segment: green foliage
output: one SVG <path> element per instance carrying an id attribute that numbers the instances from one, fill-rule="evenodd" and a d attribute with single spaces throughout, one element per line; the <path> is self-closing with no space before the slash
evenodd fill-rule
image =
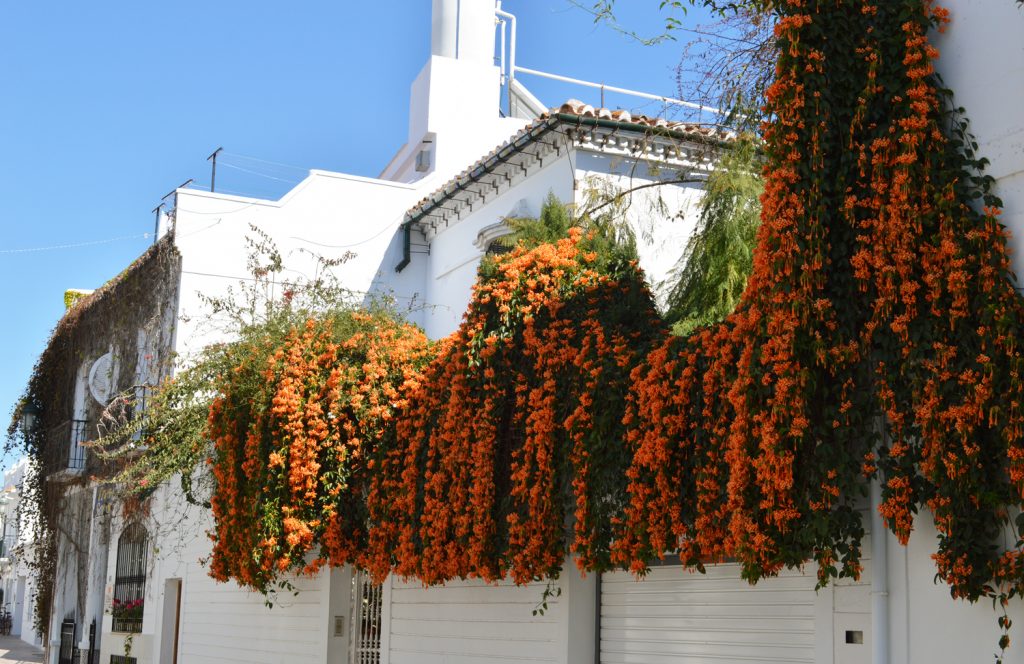
<path id="1" fill-rule="evenodd" d="M 587 236 L 587 250 L 597 253 L 599 264 L 607 266 L 612 263 L 627 264 L 638 259 L 635 235 L 625 222 L 620 202 L 604 208 L 600 214 L 585 214 L 575 217 L 572 209 L 560 202 L 554 193 L 550 193 L 543 204 L 539 218 L 506 218 L 505 223 L 513 232 L 495 241 L 498 246 L 506 250 L 519 246 L 529 249 L 545 244 L 551 244 L 568 237 L 571 228 L 581 228 Z M 492 277 L 493 261 L 485 260 L 481 266 L 483 278 Z"/>
<path id="2" fill-rule="evenodd" d="M 154 386 L 133 386 L 114 399 L 102 415 L 100 438 L 91 445 L 98 457 L 113 463 L 119 470 L 106 480 L 119 488 L 125 497 L 147 497 L 162 483 L 178 476 L 188 502 L 207 506 L 209 474 L 195 472 L 211 451 L 206 429 L 209 408 L 221 378 L 233 371 L 254 348 L 273 349 L 279 347 L 288 335 L 311 319 L 345 318 L 355 310 L 356 297 L 334 278 L 331 268 L 348 259 L 348 254 L 334 259 L 315 257 L 316 269 L 310 277 L 290 281 L 283 278 L 285 267 L 281 254 L 269 236 L 254 226 L 246 240 L 249 251 L 247 267 L 251 277 L 219 296 L 200 296 L 209 314 L 209 324 L 230 341 L 212 344 L 180 364 L 175 374 Z M 249 389 L 253 399 L 263 392 L 264 385 L 236 385 L 234 389 Z"/>
<path id="3" fill-rule="evenodd" d="M 75 306 L 78 302 L 92 293 L 92 290 L 67 289 L 64 294 L 64 301 L 65 309 L 68 310 Z"/>
<path id="4" fill-rule="evenodd" d="M 93 450 L 100 457 L 114 462 L 120 470 L 108 478 L 108 482 L 119 487 L 124 495 L 146 498 L 164 481 L 180 474 L 184 495 L 189 502 L 209 506 L 202 497 L 198 497 L 193 487 L 194 471 L 209 450 L 204 430 L 211 398 L 209 388 L 216 376 L 228 366 L 231 345 L 217 344 L 205 349 L 194 364 L 181 370 L 150 390 L 136 392 L 131 390 L 119 396 L 106 411 L 101 438 L 93 444 Z M 142 394 L 146 394 L 146 404 L 141 401 Z"/>
<path id="5" fill-rule="evenodd" d="M 63 539 L 65 552 L 81 546 L 81 533 L 64 527 L 61 522 L 75 519 L 67 507 L 68 488 L 72 482 L 83 483 L 90 476 L 103 476 L 111 470 L 93 455 L 87 456 L 85 472 L 65 484 L 48 480 L 53 474 L 69 470 L 68 444 L 73 418 L 94 423 L 100 404 L 87 398 L 84 410 L 74 402 L 81 369 L 108 351 L 121 358 L 134 357 L 138 350 L 139 331 L 144 330 L 155 348 L 153 362 L 156 367 L 164 364 L 163 352 L 169 344 L 169 333 L 165 325 L 163 303 L 174 301 L 180 277 L 180 257 L 169 235 L 150 247 L 126 269 L 91 294 L 76 298 L 57 324 L 28 381 L 24 394 L 12 416 L 4 449 L 7 454 L 16 450 L 31 458 L 31 467 L 21 487 L 18 520 L 28 526 L 23 531 L 32 535 L 25 548 L 32 553 L 22 559 L 36 582 L 34 628 L 45 637 L 49 628 L 54 579 L 58 563 L 58 540 Z M 129 384 L 134 378 L 134 364 L 124 361 L 113 377 L 115 385 Z M 31 430 L 20 431 L 21 413 L 30 405 L 38 414 Z M 78 586 L 80 601 L 84 602 L 84 583 Z M 91 439 L 95 432 L 91 424 L 84 433 Z"/>
<path id="6" fill-rule="evenodd" d="M 709 176 L 700 206 L 700 218 L 694 234 L 690 239 L 678 266 L 672 273 L 666 318 L 677 334 L 686 335 L 698 327 L 709 325 L 719 321 L 733 311 L 740 298 L 752 269 L 752 259 L 761 212 L 760 197 L 763 187 L 759 173 L 757 141 L 751 136 L 745 136 L 723 155 L 715 171 Z"/>

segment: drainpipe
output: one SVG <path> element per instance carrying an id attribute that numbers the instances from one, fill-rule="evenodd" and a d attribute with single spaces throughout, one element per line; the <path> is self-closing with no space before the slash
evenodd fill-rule
<path id="1" fill-rule="evenodd" d="M 403 258 L 395 267 L 395 271 L 400 273 L 411 261 L 411 242 L 412 222 L 407 222 L 402 224 L 403 238 Z"/>
<path id="2" fill-rule="evenodd" d="M 594 620 L 595 624 L 594 635 L 595 633 L 594 658 L 594 664 L 601 664 L 601 610 L 602 604 L 601 600 L 602 596 L 602 572 L 595 572 L 596 576 L 596 587 L 595 610 Z"/>
<path id="3" fill-rule="evenodd" d="M 873 651 L 872 656 L 872 664 L 889 664 L 889 605 L 887 543 L 888 533 L 879 510 L 882 500 L 881 482 L 876 478 L 870 484 L 871 504 L 872 577 L 871 582 L 871 618 Z"/>

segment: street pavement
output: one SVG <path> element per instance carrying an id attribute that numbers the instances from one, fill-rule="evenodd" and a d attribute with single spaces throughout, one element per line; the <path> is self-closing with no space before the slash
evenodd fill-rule
<path id="1" fill-rule="evenodd" d="M 0 664 L 19 664 L 38 663 L 43 662 L 43 655 L 41 650 L 22 641 L 19 637 L 6 635 L 0 635 Z"/>

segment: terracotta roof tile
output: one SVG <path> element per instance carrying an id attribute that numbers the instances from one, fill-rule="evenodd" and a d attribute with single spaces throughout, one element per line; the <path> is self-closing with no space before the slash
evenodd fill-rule
<path id="1" fill-rule="evenodd" d="M 551 109 L 523 128 L 513 136 L 421 200 L 406 212 L 406 221 L 414 221 L 435 204 L 439 203 L 458 189 L 459 183 L 469 179 L 508 149 L 516 146 L 529 137 L 542 133 L 566 121 L 564 116 L 571 115 L 582 119 L 609 120 L 627 125 L 634 125 L 691 137 L 696 140 L 727 141 L 735 139 L 735 133 L 711 125 L 670 121 L 664 118 L 631 113 L 627 110 L 612 110 L 605 108 L 597 108 L 575 99 L 570 99 L 559 107 Z"/>
<path id="2" fill-rule="evenodd" d="M 634 115 L 627 110 L 612 110 L 604 108 L 597 108 L 578 100 L 570 99 L 559 107 L 550 111 L 548 115 L 555 113 L 576 115 L 580 117 L 603 119 L 609 119 L 625 123 L 650 126 L 656 128 L 663 128 L 684 133 L 690 133 L 702 136 L 722 138 L 727 140 L 735 137 L 733 132 L 723 130 L 713 125 L 671 121 L 661 117 L 652 117 L 640 114 Z"/>

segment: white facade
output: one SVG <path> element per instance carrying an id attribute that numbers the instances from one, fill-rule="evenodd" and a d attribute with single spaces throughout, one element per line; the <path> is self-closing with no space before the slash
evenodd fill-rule
<path id="1" fill-rule="evenodd" d="M 11 614 L 11 634 L 20 637 L 26 642 L 33 645 L 41 645 L 41 641 L 33 625 L 35 607 L 34 596 L 34 581 L 26 560 L 32 553 L 30 546 L 32 530 L 19 513 L 19 504 L 23 481 L 29 469 L 29 460 L 23 457 L 5 471 L 3 487 L 0 497 L 0 527 L 2 531 L 2 548 L 0 552 L 0 585 L 3 609 Z"/>
<path id="2" fill-rule="evenodd" d="M 954 91 L 954 103 L 965 108 L 971 130 L 978 140 L 978 154 L 992 161 L 987 173 L 996 179 L 995 193 L 1003 199 L 1004 211 L 1001 219 L 1011 233 L 1010 243 L 1015 273 L 1024 277 L 1024 114 L 1024 8 L 1015 2 L 997 2 L 989 0 L 949 0 L 942 4 L 950 10 L 951 22 L 944 34 L 935 36 L 934 43 L 941 53 L 936 65 L 946 85 Z M 909 545 L 905 548 L 888 535 L 889 661 L 914 664 L 992 660 L 999 632 L 996 626 L 997 614 L 990 601 L 972 605 L 950 599 L 948 588 L 934 582 L 934 564 L 930 557 L 935 550 L 936 533 L 926 509 L 917 521 Z M 1024 663 L 1024 605 L 1016 598 L 1009 605 L 1011 645 L 1005 661 Z"/>
<path id="3" fill-rule="evenodd" d="M 500 72 L 492 65 L 493 37 L 483 38 L 494 21 L 488 0 L 435 0 L 433 55 L 412 85 L 408 141 L 377 179 L 316 171 L 280 200 L 272 201 L 179 189 L 174 218 L 175 242 L 183 258 L 175 349 L 186 356 L 223 334 L 204 317 L 198 293 L 222 294 L 245 275 L 245 239 L 253 225 L 273 237 L 290 267 L 304 272 L 315 264 L 305 251 L 334 256 L 349 250 L 356 254 L 336 272 L 357 297 L 386 294 L 434 339 L 454 331 L 461 318 L 488 238 L 503 217 L 537 215 L 550 192 L 563 202 L 585 206 L 589 186 L 610 186 L 623 190 L 671 177 L 682 168 L 698 174 L 709 167 L 706 153 L 642 154 L 601 139 L 601 132 L 558 127 L 547 141 L 530 143 L 511 163 L 502 185 L 480 186 L 454 214 L 435 212 L 411 231 L 411 250 L 405 245 L 403 222 L 432 206 L 423 200 L 528 124 L 524 120 L 497 117 Z M 523 586 L 458 581 L 427 589 L 413 580 L 388 579 L 381 592 L 380 664 L 479 664 L 496 661 L 551 662 L 559 664 L 725 662 L 912 663 L 988 661 L 996 647 L 996 614 L 988 604 L 969 605 L 951 600 L 946 587 L 933 582 L 935 533 L 924 514 L 907 548 L 886 532 L 866 542 L 864 579 L 815 592 L 813 577 L 792 571 L 749 588 L 731 564 L 710 569 L 707 576 L 693 575 L 671 565 L 658 566 L 641 582 L 622 572 L 581 578 L 570 560 L 544 615 L 534 615 L 546 584 Z M 350 662 L 353 633 L 353 578 L 346 568 L 292 581 L 300 594 L 280 593 L 270 610 L 260 595 L 211 580 L 201 560 L 209 555 L 209 515 L 185 504 L 173 482 L 156 494 L 147 523 L 152 543 L 142 633 L 132 637 L 131 655 L 141 664 Z M 943 54 L 939 68 L 967 111 L 1006 207 L 1004 222 L 1015 232 L 1013 247 L 1024 249 L 1024 118 L 1024 13 L 1010 0 L 950 0 L 954 24 L 936 41 Z M 674 264 L 692 230 L 698 182 L 642 190 L 633 197 L 626 213 L 639 238 L 642 264 L 655 287 Z M 124 652 L 125 635 L 111 632 L 110 601 L 119 524 L 115 518 L 103 563 L 89 568 L 104 589 L 102 600 L 89 598 L 87 614 L 100 616 L 103 626 L 101 663 Z M 1007 662 L 1023 662 L 1024 608 L 1014 602 L 1010 612 L 1015 624 Z M 668 208 L 653 225 L 651 209 L 660 201 Z M 648 169 L 648 160 L 673 167 Z"/>

